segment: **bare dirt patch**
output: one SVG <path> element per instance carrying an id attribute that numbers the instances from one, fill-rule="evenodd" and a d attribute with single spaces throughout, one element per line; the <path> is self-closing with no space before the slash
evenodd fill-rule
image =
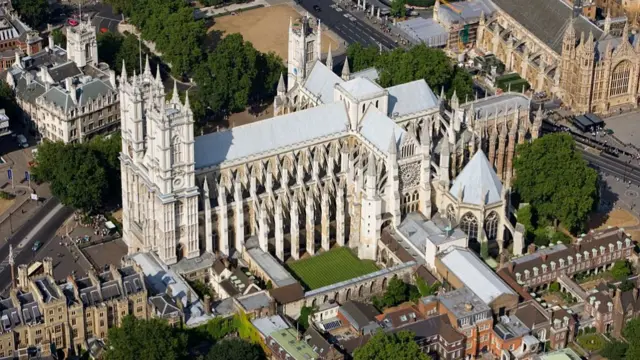
<path id="1" fill-rule="evenodd" d="M 16 199 L 0 199 L 0 214 L 2 214 L 5 212 L 14 204 L 15 200 Z"/>
<path id="2" fill-rule="evenodd" d="M 290 18 L 296 19 L 301 16 L 295 9 L 286 4 L 249 10 L 240 12 L 235 15 L 229 15 L 215 18 L 215 24 L 208 29 L 208 32 L 215 31 L 222 31 L 224 36 L 227 34 L 240 33 L 246 41 L 250 41 L 254 46 L 258 50 L 265 53 L 272 51 L 279 55 L 285 61 L 288 56 L 288 30 Z M 327 52 L 330 45 L 333 51 L 338 50 L 338 43 L 324 32 L 322 36 L 322 48 L 323 54 Z"/>
<path id="3" fill-rule="evenodd" d="M 592 215 L 589 221 L 590 228 L 595 228 L 599 229 L 606 228 L 610 226 L 624 227 L 628 227 L 635 226 L 639 224 L 638 218 L 634 215 L 626 210 L 622 209 L 614 209 L 608 213 L 596 213 Z"/>

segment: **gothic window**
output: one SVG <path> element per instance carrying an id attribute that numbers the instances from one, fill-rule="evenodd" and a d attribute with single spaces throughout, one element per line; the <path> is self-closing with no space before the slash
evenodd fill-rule
<path id="1" fill-rule="evenodd" d="M 306 55 L 306 62 L 308 63 L 313 61 L 314 59 L 314 51 L 315 49 L 314 44 L 314 40 L 307 42 Z"/>
<path id="2" fill-rule="evenodd" d="M 456 219 L 455 209 L 454 209 L 453 205 L 450 204 L 447 208 L 446 215 L 447 218 L 451 224 L 455 224 L 457 222 Z"/>
<path id="3" fill-rule="evenodd" d="M 611 76 L 610 92 L 610 96 L 622 95 L 628 93 L 630 80 L 631 67 L 631 63 L 628 61 L 623 61 L 616 66 Z"/>
<path id="4" fill-rule="evenodd" d="M 498 217 L 496 212 L 494 211 L 493 210 L 485 220 L 484 228 L 485 226 L 485 231 L 489 240 L 494 240 L 497 238 L 498 224 Z"/>
<path id="5" fill-rule="evenodd" d="M 466 213 L 462 218 L 460 222 L 460 226 L 461 230 L 467 234 L 469 240 L 477 240 L 478 232 L 478 222 L 476 217 L 471 213 Z"/>
<path id="6" fill-rule="evenodd" d="M 85 46 L 85 56 L 86 60 L 89 60 L 91 57 L 91 51 L 90 44 L 87 43 Z"/>
<path id="7" fill-rule="evenodd" d="M 182 163 L 182 148 L 180 140 L 181 139 L 177 136 L 173 138 L 171 152 L 172 150 L 172 164 Z"/>

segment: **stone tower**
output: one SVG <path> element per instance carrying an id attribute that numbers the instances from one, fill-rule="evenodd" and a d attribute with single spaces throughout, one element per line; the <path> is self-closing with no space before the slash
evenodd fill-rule
<path id="1" fill-rule="evenodd" d="M 180 100 L 175 85 L 170 101 L 165 101 L 165 92 L 158 68 L 154 78 L 147 59 L 144 73 L 128 78 L 124 63 L 119 83 L 121 111 L 122 141 L 121 161 L 123 204 L 123 237 L 131 253 L 139 251 L 155 251 L 166 264 L 173 264 L 183 257 L 192 258 L 200 255 L 200 247 L 198 239 L 198 189 L 195 185 L 193 115 L 187 95 L 183 104 Z"/>
<path id="2" fill-rule="evenodd" d="M 321 28 L 319 20 L 315 21 L 308 16 L 306 16 L 294 21 L 290 19 L 289 32 L 288 55 L 288 75 L 287 90 L 291 90 L 295 84 L 302 84 L 310 72 L 316 60 L 321 60 Z"/>
<path id="3" fill-rule="evenodd" d="M 81 21 L 76 27 L 67 27 L 67 50 L 68 58 L 76 63 L 77 66 L 81 68 L 87 65 L 96 65 L 98 62 L 98 54 L 96 36 L 96 29 L 89 21 L 85 22 Z"/>

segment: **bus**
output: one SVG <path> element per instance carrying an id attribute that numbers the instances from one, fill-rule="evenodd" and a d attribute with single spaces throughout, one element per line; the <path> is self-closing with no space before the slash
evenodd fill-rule
<path id="1" fill-rule="evenodd" d="M 43 266 L 42 262 L 38 261 L 35 261 L 35 262 L 28 266 L 27 273 L 28 271 L 28 276 L 30 277 L 37 273 L 42 267 Z"/>

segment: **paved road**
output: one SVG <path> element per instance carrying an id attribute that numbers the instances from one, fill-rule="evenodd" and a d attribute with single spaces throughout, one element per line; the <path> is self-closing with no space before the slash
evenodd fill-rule
<path id="1" fill-rule="evenodd" d="M 15 265 L 30 263 L 34 258 L 34 254 L 31 250 L 34 242 L 38 239 L 43 245 L 35 256 L 44 251 L 50 246 L 50 242 L 55 236 L 56 231 L 73 212 L 70 208 L 63 206 L 53 199 L 53 203 L 41 213 L 35 215 L 34 220 L 40 218 L 40 222 L 28 223 L 15 233 L 8 241 L 14 248 Z M 0 250 L 0 259 L 4 259 L 0 262 L 0 290 L 6 289 L 11 283 L 11 270 L 8 264 L 9 246 L 4 244 Z"/>
<path id="2" fill-rule="evenodd" d="M 356 18 L 354 22 L 345 17 L 346 11 L 339 12 L 329 6 L 334 5 L 331 0 L 303 0 L 298 4 L 315 17 L 319 18 L 323 24 L 327 26 L 348 43 L 360 43 L 367 46 L 374 46 L 378 47 L 380 43 L 387 49 L 392 49 L 398 46 L 390 39 L 363 21 Z M 319 5 L 322 10 L 318 12 L 313 9 L 313 5 Z"/>

